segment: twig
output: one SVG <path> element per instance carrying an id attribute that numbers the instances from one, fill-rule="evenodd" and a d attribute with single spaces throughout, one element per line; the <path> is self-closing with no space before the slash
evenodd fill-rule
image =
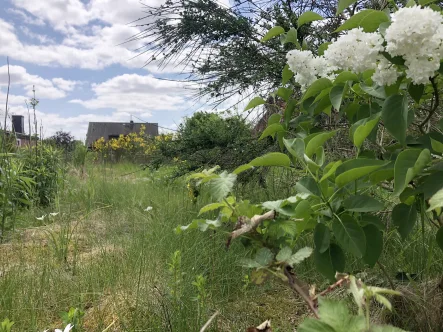
<path id="1" fill-rule="evenodd" d="M 395 286 L 392 280 L 389 276 L 389 275 L 386 270 L 384 266 L 378 261 L 377 260 L 377 264 L 380 268 L 383 274 L 384 274 L 388 281 L 392 290 L 395 290 Z"/>
<path id="2" fill-rule="evenodd" d="M 331 285 L 325 290 L 318 294 L 313 297 L 312 299 L 315 303 L 317 301 L 318 297 L 323 296 L 327 294 L 336 288 L 340 286 L 342 286 L 342 284 L 349 281 L 349 276 L 347 275 L 345 276 L 337 281 L 337 282 Z"/>
<path id="3" fill-rule="evenodd" d="M 218 309 L 209 319 L 205 324 L 200 330 L 200 332 L 203 332 L 210 326 L 212 322 L 219 313 Z"/>
<path id="4" fill-rule="evenodd" d="M 295 274 L 292 272 L 292 268 L 288 265 L 286 265 L 284 269 L 284 273 L 287 278 L 288 278 L 288 282 L 290 286 L 293 291 L 297 292 L 305 301 L 314 315 L 317 319 L 319 318 L 317 309 L 315 303 L 311 298 L 309 295 L 309 291 L 308 291 L 306 286 L 302 284 L 302 282 L 296 278 Z"/>
<path id="5" fill-rule="evenodd" d="M 422 134 L 424 134 L 426 133 L 424 129 L 423 128 L 429 121 L 432 117 L 436 111 L 439 105 L 439 96 L 437 83 L 435 81 L 435 77 L 430 78 L 430 79 L 434 92 L 435 101 L 433 106 L 428 115 L 423 122 L 418 125 L 419 129 Z"/>
<path id="6" fill-rule="evenodd" d="M 227 248 L 229 248 L 232 241 L 236 238 L 253 230 L 262 222 L 266 220 L 271 220 L 275 218 L 276 214 L 277 213 L 273 210 L 261 215 L 256 215 L 250 219 L 249 218 L 241 217 L 239 218 L 239 222 L 241 222 L 240 227 L 232 232 L 228 239 L 226 244 Z"/>

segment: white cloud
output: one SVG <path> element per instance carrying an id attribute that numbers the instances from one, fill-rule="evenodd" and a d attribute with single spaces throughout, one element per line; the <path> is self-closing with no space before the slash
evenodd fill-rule
<path id="1" fill-rule="evenodd" d="M 21 18 L 23 23 L 26 24 L 38 26 L 43 26 L 46 24 L 45 23 L 41 18 L 33 16 L 34 15 L 27 14 L 21 10 L 13 8 L 11 8 L 7 9 L 8 14 L 9 13 L 17 16 Z"/>
<path id="2" fill-rule="evenodd" d="M 30 38 L 37 40 L 41 43 L 39 44 L 49 44 L 47 43 L 53 44 L 55 41 L 51 38 L 46 35 L 35 33 L 32 31 L 26 26 L 20 26 L 20 28 L 24 34 Z"/>
<path id="3" fill-rule="evenodd" d="M 34 85 L 37 92 L 37 98 L 56 99 L 64 98 L 66 95 L 66 91 L 72 91 L 68 89 L 74 87 L 78 82 L 56 78 L 51 81 L 36 75 L 29 74 L 25 68 L 20 66 L 12 66 L 9 67 L 11 86 L 20 86 L 24 88 L 25 92 L 28 97 L 33 97 L 33 91 Z M 8 68 L 7 65 L 0 67 L 0 87 L 6 87 L 8 83 Z"/>
<path id="4" fill-rule="evenodd" d="M 149 75 L 126 74 L 118 76 L 99 84 L 93 84 L 92 89 L 95 94 L 95 98 L 87 100 L 71 100 L 72 103 L 78 103 L 89 109 L 104 109 L 108 108 L 117 110 L 118 112 L 139 113 L 149 114 L 151 111 L 166 110 L 171 111 L 185 108 L 188 104 L 187 99 L 188 95 L 187 91 L 182 83 L 161 80 Z"/>

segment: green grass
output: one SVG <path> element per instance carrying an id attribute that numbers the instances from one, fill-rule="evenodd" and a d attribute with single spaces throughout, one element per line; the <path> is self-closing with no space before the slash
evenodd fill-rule
<path id="1" fill-rule="evenodd" d="M 173 230 L 179 225 L 188 224 L 208 201 L 203 195 L 195 205 L 190 201 L 183 179 L 168 180 L 169 169 L 137 171 L 139 166 L 130 164 L 108 165 L 88 165 L 85 177 L 74 171 L 67 172 L 56 205 L 45 211 L 33 209 L 22 213 L 16 230 L 10 233 L 7 242 L 0 247 L 0 320 L 7 317 L 15 323 L 13 331 L 42 331 L 47 328 L 61 327 L 60 313 L 75 307 L 85 311 L 84 331 L 102 331 L 112 323 L 116 331 L 197 331 L 216 310 L 220 312 L 210 331 L 245 331 L 247 327 L 257 325 L 269 318 L 278 331 L 291 331 L 308 313 L 302 300 L 294 296 L 285 285 L 273 279 L 261 286 L 245 285 L 244 278 L 249 272 L 239 266 L 239 260 L 251 253 L 237 240 L 229 250 L 225 250 L 226 232 L 209 232 L 189 231 L 177 236 Z M 418 227 L 408 245 L 401 242 L 396 232 L 390 231 L 387 236 L 390 240 L 381 261 L 393 279 L 398 271 L 418 273 L 423 280 L 431 280 L 439 276 L 443 270 L 442 254 L 432 241 L 433 233 L 426 231 L 424 241 L 427 255 L 423 258 L 423 237 Z M 296 174 L 279 170 L 266 175 L 266 191 L 258 186 L 255 180 L 238 187 L 239 195 L 255 202 L 286 197 L 293 193 L 292 187 L 297 178 Z M 297 275 L 322 290 L 328 283 L 317 274 L 311 258 L 297 267 Z M 368 273 L 368 284 L 388 285 L 386 278 L 377 267 Z M 368 271 L 360 261 L 348 257 L 347 269 L 352 273 Z M 35 217 L 55 210 L 61 213 L 52 220 L 37 221 Z M 172 257 L 175 251 L 181 252 L 181 263 L 171 268 Z M 313 245 L 310 236 L 301 236 L 297 246 Z M 200 274 L 206 279 L 199 291 L 193 283 Z M 154 208 L 148 212 L 144 211 L 149 205 Z M 72 237 L 66 241 L 65 233 Z"/>

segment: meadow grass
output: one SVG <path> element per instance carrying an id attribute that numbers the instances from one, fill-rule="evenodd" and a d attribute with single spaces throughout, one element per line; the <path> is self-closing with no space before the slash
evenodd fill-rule
<path id="1" fill-rule="evenodd" d="M 247 327 L 256 325 L 270 318 L 278 331 L 292 331 L 307 314 L 305 304 L 284 285 L 273 279 L 261 286 L 252 285 L 245 277 L 250 272 L 240 267 L 239 260 L 249 255 L 249 250 L 237 240 L 228 251 L 225 247 L 227 233 L 190 231 L 177 235 L 173 230 L 180 225 L 185 225 L 198 215 L 199 208 L 210 201 L 203 195 L 194 205 L 189 197 L 183 179 L 170 180 L 168 168 L 140 171 L 137 165 L 123 163 L 116 165 L 89 165 L 84 176 L 74 170 L 67 172 L 56 204 L 46 211 L 31 209 L 23 213 L 16 229 L 0 247 L 0 319 L 7 318 L 15 322 L 14 331 L 40 331 L 61 326 L 60 312 L 66 312 L 72 307 L 85 311 L 83 330 L 88 331 L 102 331 L 112 324 L 110 331 L 197 331 L 216 310 L 220 312 L 209 331 L 245 331 Z M 406 247 L 393 230 L 388 231 L 389 244 L 385 248 L 381 262 L 392 280 L 398 271 L 417 273 L 422 279 L 431 280 L 441 274 L 443 264 L 441 252 L 433 243 L 432 233 L 427 231 L 423 235 L 418 228 Z M 255 202 L 286 197 L 292 193 L 292 186 L 297 179 L 296 174 L 280 171 L 266 175 L 266 191 L 252 181 L 238 187 L 239 195 Z M 312 259 L 297 266 L 297 275 L 320 288 L 327 287 L 327 282 L 315 272 Z M 377 267 L 368 274 L 368 283 L 387 286 L 386 277 Z M 353 274 L 368 271 L 361 261 L 348 257 L 347 270 Z M 310 236 L 301 236 L 297 243 L 299 247 L 313 244 Z M 60 213 L 39 222 L 35 217 L 51 212 Z M 423 259 L 423 243 L 427 255 Z M 149 206 L 153 208 L 149 211 L 144 210 Z"/>

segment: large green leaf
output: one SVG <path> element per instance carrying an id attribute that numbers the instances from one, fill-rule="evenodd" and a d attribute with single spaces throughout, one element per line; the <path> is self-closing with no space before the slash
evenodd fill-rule
<path id="1" fill-rule="evenodd" d="M 369 136 L 375 127 L 378 123 L 382 113 L 377 113 L 368 118 L 363 119 L 358 121 L 352 125 L 350 129 L 350 133 L 351 139 L 356 147 L 357 147 L 359 150 L 365 139 Z"/>
<path id="2" fill-rule="evenodd" d="M 408 91 L 411 97 L 418 103 L 423 95 L 425 87 L 423 84 L 417 85 L 410 83 L 408 86 Z"/>
<path id="3" fill-rule="evenodd" d="M 429 211 L 435 210 L 435 209 L 443 207 L 443 188 L 433 195 L 429 201 L 429 204 L 430 206 L 428 210 Z"/>
<path id="4" fill-rule="evenodd" d="M 365 234 L 366 240 L 366 250 L 363 259 L 371 268 L 375 266 L 383 250 L 383 234 L 378 228 L 378 227 L 372 224 L 370 224 L 362 228 Z"/>
<path id="5" fill-rule="evenodd" d="M 286 65 L 283 70 L 282 73 L 282 84 L 284 85 L 289 82 L 294 75 L 294 73 L 289 69 L 289 65 Z"/>
<path id="6" fill-rule="evenodd" d="M 263 42 L 267 41 L 275 37 L 284 33 L 285 33 L 285 29 L 279 26 L 274 26 L 276 27 L 271 28 L 265 35 L 261 40 Z"/>
<path id="7" fill-rule="evenodd" d="M 301 101 L 303 101 L 311 97 L 315 96 L 325 89 L 332 87 L 332 83 L 329 79 L 325 78 L 320 78 L 311 84 L 305 93 Z"/>
<path id="8" fill-rule="evenodd" d="M 418 149 L 409 149 L 401 152 L 397 157 L 394 168 L 394 194 L 399 195 L 414 178 L 414 177 L 422 172 L 422 171 L 431 160 L 431 155 L 429 150 L 427 149 L 422 150 Z"/>
<path id="9" fill-rule="evenodd" d="M 443 249 L 443 225 L 442 228 L 441 226 L 437 232 L 436 236 L 436 240 L 438 244 L 442 251 Z"/>
<path id="10" fill-rule="evenodd" d="M 290 161 L 289 157 L 285 154 L 277 152 L 272 152 L 267 154 L 260 157 L 256 158 L 249 163 L 249 165 L 256 167 L 265 166 L 276 166 L 289 167 L 290 165 Z"/>
<path id="11" fill-rule="evenodd" d="M 389 163 L 389 162 L 379 160 L 367 159 L 362 159 L 357 159 L 349 160 L 343 163 L 337 168 L 335 182 L 337 186 L 342 187 L 349 183 L 369 174 L 374 171 L 380 168 Z"/>
<path id="12" fill-rule="evenodd" d="M 341 83 L 345 83 L 349 81 L 359 82 L 358 76 L 354 73 L 347 71 L 343 71 L 335 78 L 334 83 L 334 84 Z"/>
<path id="13" fill-rule="evenodd" d="M 316 250 L 314 252 L 314 262 L 318 271 L 327 278 L 331 281 L 335 281 L 336 272 L 344 272 L 345 266 L 345 256 L 342 250 L 338 245 L 331 243 L 329 249 L 322 253 Z"/>
<path id="14" fill-rule="evenodd" d="M 302 332 L 337 332 L 336 330 L 327 324 L 317 319 L 311 318 L 307 318 L 298 326 L 297 331 Z"/>
<path id="15" fill-rule="evenodd" d="M 284 132 L 285 130 L 281 124 L 279 123 L 275 123 L 270 125 L 263 131 L 263 132 L 259 139 L 260 140 L 261 140 L 269 136 L 272 136 L 279 132 Z"/>
<path id="16" fill-rule="evenodd" d="M 321 193 L 319 189 L 316 181 L 311 177 L 306 177 L 301 179 L 296 183 L 295 190 L 299 193 L 317 196 L 320 197 Z"/>
<path id="17" fill-rule="evenodd" d="M 369 178 L 372 184 L 376 184 L 381 182 L 384 181 L 389 180 L 394 178 L 394 167 L 395 163 L 394 162 L 390 162 L 390 163 L 379 169 L 375 171 L 370 174 Z"/>
<path id="18" fill-rule="evenodd" d="M 371 9 L 367 9 L 359 12 L 351 17 L 342 25 L 338 28 L 335 32 L 346 30 L 350 30 L 355 28 L 360 27 L 366 32 L 374 32 L 377 30 L 381 23 L 389 21 L 389 17 L 385 12 Z"/>
<path id="19" fill-rule="evenodd" d="M 304 162 L 304 158 L 305 144 L 303 140 L 299 138 L 294 138 L 296 139 L 283 139 L 284 144 L 287 149 L 291 154 L 292 155 L 298 159 L 299 161 Z"/>
<path id="20" fill-rule="evenodd" d="M 287 262 L 291 267 L 300 263 L 304 260 L 311 256 L 312 252 L 313 252 L 312 248 L 306 247 L 303 248 L 299 250 L 288 259 Z"/>
<path id="21" fill-rule="evenodd" d="M 210 204 L 209 204 L 200 209 L 199 214 L 200 215 L 207 212 L 216 210 L 222 207 L 224 207 L 227 205 L 224 203 L 212 203 Z"/>
<path id="22" fill-rule="evenodd" d="M 354 316 L 350 313 L 348 308 L 346 302 L 342 301 L 336 301 L 323 298 L 319 298 L 319 312 L 320 320 L 326 323 L 330 326 L 333 327 L 334 331 L 340 331 L 347 332 L 353 331 L 355 332 L 360 331 L 364 331 L 366 328 L 366 324 L 365 320 L 363 316 Z"/>
<path id="23" fill-rule="evenodd" d="M 365 253 L 366 247 L 366 239 L 365 234 L 363 230 L 357 222 L 349 215 L 341 215 L 340 220 L 336 218 L 333 220 L 332 227 L 333 232 L 336 239 L 340 246 L 358 258 L 362 258 Z"/>
<path id="24" fill-rule="evenodd" d="M 292 249 L 286 246 L 287 247 L 282 248 L 279 252 L 276 257 L 276 260 L 279 262 L 286 262 L 291 257 L 292 253 Z"/>
<path id="25" fill-rule="evenodd" d="M 309 11 L 305 12 L 299 16 L 297 24 L 299 28 L 300 27 L 305 24 L 309 23 L 313 21 L 321 20 L 324 18 L 320 15 L 312 11 Z"/>
<path id="26" fill-rule="evenodd" d="M 244 110 L 245 111 L 249 110 L 250 109 L 254 108 L 258 106 L 266 103 L 266 102 L 263 98 L 259 97 L 255 97 L 250 101 Z"/>
<path id="27" fill-rule="evenodd" d="M 337 131 L 332 131 L 330 132 L 324 132 L 316 134 L 311 135 L 306 138 L 305 139 L 306 148 L 305 153 L 310 159 L 315 152 L 316 152 L 317 148 L 321 146 L 329 139 L 336 135 Z"/>
<path id="28" fill-rule="evenodd" d="M 272 261 L 274 257 L 274 255 L 270 249 L 266 248 L 263 248 L 259 249 L 255 256 L 254 260 L 262 266 L 266 266 L 269 265 Z"/>
<path id="29" fill-rule="evenodd" d="M 297 46 L 300 47 L 298 40 L 297 31 L 295 28 L 291 27 L 287 33 L 286 34 L 285 41 L 284 39 L 284 44 L 288 43 L 292 43 Z"/>
<path id="30" fill-rule="evenodd" d="M 336 162 L 332 162 L 325 167 L 324 169 L 324 173 L 320 181 L 321 182 L 323 182 L 334 174 L 335 174 L 336 170 L 342 163 L 342 161 L 340 160 Z"/>
<path id="31" fill-rule="evenodd" d="M 382 210 L 384 208 L 384 204 L 369 196 L 365 195 L 354 195 L 349 197 L 343 201 L 343 207 L 347 210 L 353 212 L 374 212 Z"/>
<path id="32" fill-rule="evenodd" d="M 430 198 L 434 195 L 441 189 L 443 188 L 443 173 L 442 171 L 438 171 L 436 172 L 431 174 L 425 177 L 423 182 L 416 188 L 415 192 L 423 193 L 424 195 L 424 199 L 428 200 Z"/>
<path id="33" fill-rule="evenodd" d="M 387 97 L 385 90 L 385 87 L 381 86 L 369 86 L 364 83 L 360 83 L 360 88 L 366 93 L 377 98 L 384 99 Z"/>
<path id="34" fill-rule="evenodd" d="M 412 231 L 417 220 L 417 211 L 415 205 L 407 205 L 402 203 L 395 206 L 392 211 L 392 219 L 393 223 L 398 229 L 398 231 L 404 241 L 411 231 Z"/>
<path id="35" fill-rule="evenodd" d="M 329 228 L 325 225 L 321 223 L 318 223 L 314 231 L 314 238 L 315 248 L 319 253 L 323 253 L 327 250 L 329 249 L 330 243 L 330 232 Z"/>
<path id="36" fill-rule="evenodd" d="M 382 119 L 385 127 L 391 135 L 399 141 L 401 145 L 406 145 L 406 132 L 408 125 L 408 102 L 406 96 L 397 94 L 391 96 L 386 99 L 383 105 L 382 110 Z"/>
<path id="37" fill-rule="evenodd" d="M 339 0 L 338 3 L 337 11 L 337 15 L 341 13 L 347 8 L 352 5 L 356 2 L 358 1 L 356 0 Z"/>
<path id="38" fill-rule="evenodd" d="M 343 84 L 338 84 L 340 85 L 335 85 L 331 90 L 329 95 L 332 106 L 338 111 L 340 110 L 340 108 L 345 90 L 345 87 L 347 87 Z"/>
<path id="39" fill-rule="evenodd" d="M 226 173 L 228 172 L 224 171 L 218 177 L 213 179 L 208 183 L 211 195 L 215 200 L 220 201 L 224 198 L 231 192 L 237 178 L 237 174 Z"/>

